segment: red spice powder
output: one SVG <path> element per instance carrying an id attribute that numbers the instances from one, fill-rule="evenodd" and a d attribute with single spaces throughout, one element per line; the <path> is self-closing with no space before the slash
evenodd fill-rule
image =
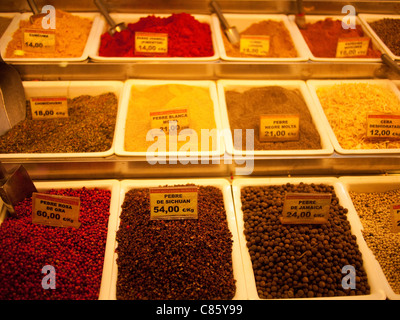
<path id="1" fill-rule="evenodd" d="M 66 228 L 41 225 L 32 223 L 32 198 L 28 198 L 18 204 L 15 208 L 18 217 L 9 217 L 0 225 L 0 300 L 98 300 L 101 282 L 108 225 L 111 192 L 109 190 L 91 189 L 82 188 L 74 190 L 70 189 L 52 190 L 46 193 L 68 196 L 79 197 L 81 202 L 79 220 L 82 224 L 78 229 L 71 227 Z M 56 288 L 43 289 L 42 280 L 46 275 L 40 272 L 45 265 L 50 265 L 54 267 L 56 272 L 55 276 Z"/>
<path id="2" fill-rule="evenodd" d="M 342 20 L 334 20 L 330 18 L 326 18 L 325 20 L 318 21 L 314 23 L 307 23 L 305 29 L 300 29 L 301 32 L 308 46 L 315 57 L 334 58 L 336 57 L 336 50 L 339 37 L 340 38 L 364 37 L 364 33 L 360 25 L 356 25 L 356 29 L 346 29 L 342 28 Z M 378 58 L 381 56 L 381 52 L 372 48 L 371 41 L 366 56 L 354 57 L 357 58 Z"/>
<path id="3" fill-rule="evenodd" d="M 145 55 L 135 54 L 135 32 L 143 32 L 168 33 L 168 54 L 161 56 L 172 57 L 206 57 L 214 55 L 210 27 L 208 23 L 202 23 L 196 20 L 192 15 L 185 13 L 173 14 L 168 17 L 157 17 L 153 15 L 142 18 L 137 22 L 128 24 L 127 29 L 112 36 L 105 32 L 101 37 L 101 41 L 99 51 L 99 56 L 110 57 L 140 57 Z"/>

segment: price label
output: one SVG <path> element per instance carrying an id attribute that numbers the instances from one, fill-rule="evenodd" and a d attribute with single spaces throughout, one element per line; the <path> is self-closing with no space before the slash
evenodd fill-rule
<path id="1" fill-rule="evenodd" d="M 265 56 L 268 54 L 270 47 L 270 36 L 256 35 L 241 35 L 240 40 L 240 52 L 244 54 L 250 55 L 261 56 Z"/>
<path id="2" fill-rule="evenodd" d="M 399 231 L 400 233 L 400 204 L 393 204 L 391 207 L 392 228 L 392 232 L 398 233 Z"/>
<path id="3" fill-rule="evenodd" d="M 166 55 L 168 52 L 168 34 L 159 33 L 139 32 L 135 32 L 135 52 L 141 54 L 146 54 L 150 55 L 155 54 L 162 54 Z"/>
<path id="4" fill-rule="evenodd" d="M 260 119 L 259 140 L 264 142 L 269 141 L 291 141 L 299 139 L 299 115 L 291 114 L 284 115 L 282 114 L 273 114 L 269 115 L 260 115 Z"/>
<path id="5" fill-rule="evenodd" d="M 22 48 L 24 51 L 33 52 L 43 53 L 52 52 L 55 50 L 56 38 L 55 29 L 24 29 L 22 34 L 23 34 Z"/>
<path id="6" fill-rule="evenodd" d="M 68 99 L 65 97 L 35 97 L 30 99 L 32 114 L 32 119 L 37 120 L 41 119 L 60 118 L 64 118 L 68 117 Z"/>
<path id="7" fill-rule="evenodd" d="M 336 53 L 336 57 L 339 58 L 345 58 L 359 56 L 366 56 L 368 52 L 369 42 L 370 42 L 370 38 L 366 37 L 361 37 L 357 38 L 340 38 L 338 41 Z"/>
<path id="8" fill-rule="evenodd" d="M 372 139 L 376 139 L 395 140 L 400 139 L 400 114 L 367 114 L 367 138 Z"/>
<path id="9" fill-rule="evenodd" d="M 323 224 L 328 222 L 332 194 L 300 193 L 288 193 L 285 197 L 282 216 L 280 217 L 282 224 Z"/>
<path id="10" fill-rule="evenodd" d="M 71 197 L 54 195 L 39 193 L 32 193 L 32 222 L 34 223 L 47 225 L 61 227 L 72 227 L 79 228 L 80 224 L 79 220 L 80 206 L 80 197 Z"/>
<path id="11" fill-rule="evenodd" d="M 163 131 L 167 134 L 178 134 L 180 130 L 184 129 L 189 127 L 189 118 L 187 109 L 173 109 L 171 110 L 162 111 L 156 112 L 150 112 L 151 124 L 152 129 L 159 129 Z"/>
<path id="12" fill-rule="evenodd" d="M 169 220 L 178 219 L 198 219 L 198 209 L 197 205 L 198 201 L 198 188 L 191 186 L 189 187 L 164 187 L 150 188 L 150 204 L 151 220 L 165 219 Z"/>

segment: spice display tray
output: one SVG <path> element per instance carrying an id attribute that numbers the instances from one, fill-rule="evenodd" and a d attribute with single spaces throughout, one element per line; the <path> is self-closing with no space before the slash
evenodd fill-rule
<path id="1" fill-rule="evenodd" d="M 400 19 L 400 15 L 391 15 L 369 14 L 361 13 L 357 16 L 359 17 L 361 22 L 372 36 L 373 36 L 382 48 L 392 59 L 396 60 L 400 60 L 400 56 L 393 53 L 383 41 L 376 33 L 371 26 L 370 23 L 373 22 L 384 19 L 384 18 L 393 19 Z"/>
<path id="2" fill-rule="evenodd" d="M 301 33 L 298 26 L 295 22 L 295 15 L 289 15 L 288 18 L 294 27 L 298 29 L 301 36 L 307 49 L 310 60 L 314 61 L 337 62 L 380 62 L 383 61 L 379 58 L 338 58 L 318 57 L 314 56 Z M 357 15 L 356 18 L 356 24 L 361 26 L 363 30 L 365 37 L 369 37 L 371 42 L 374 49 L 379 49 L 382 53 L 383 49 L 379 44 L 375 38 L 361 22 Z M 313 23 L 329 18 L 341 20 L 346 16 L 326 15 L 306 15 L 305 17 L 307 23 Z"/>
<path id="3" fill-rule="evenodd" d="M 333 154 L 333 147 L 330 142 L 329 137 L 323 125 L 322 125 L 310 94 L 305 82 L 300 80 L 223 80 L 218 80 L 217 85 L 222 124 L 224 131 L 224 137 L 227 153 L 240 156 L 242 155 L 247 156 L 253 155 L 256 156 L 294 156 L 329 155 Z M 256 150 L 252 151 L 242 150 L 238 150 L 233 147 L 233 140 L 231 132 L 225 96 L 225 90 L 236 90 L 240 92 L 256 87 L 262 87 L 264 86 L 281 86 L 287 89 L 298 89 L 301 93 L 308 107 L 313 120 L 313 122 L 320 136 L 322 149 L 312 150 Z M 258 134 L 258 131 L 253 134 Z"/>
<path id="4" fill-rule="evenodd" d="M 294 184 L 305 183 L 324 184 L 333 186 L 337 197 L 339 198 L 339 202 L 344 208 L 348 208 L 348 212 L 347 216 L 351 226 L 351 231 L 357 238 L 357 243 L 362 254 L 365 269 L 367 274 L 370 287 L 370 295 L 365 295 L 342 297 L 300 298 L 299 300 L 382 300 L 386 297 L 383 289 L 380 283 L 380 278 L 376 271 L 376 266 L 375 261 L 361 234 L 360 226 L 358 218 L 355 212 L 350 207 L 351 201 L 347 196 L 342 185 L 337 178 L 331 177 L 323 177 L 273 178 L 262 177 L 258 178 L 238 178 L 233 181 L 232 186 L 232 192 L 236 215 L 241 251 L 246 279 L 247 292 L 249 300 L 261 300 L 258 295 L 250 257 L 246 244 L 246 240 L 244 232 L 243 212 L 241 208 L 241 189 L 248 186 L 257 186 L 280 185 L 288 183 Z"/>
<path id="5" fill-rule="evenodd" d="M 214 52 L 213 56 L 207 57 L 107 57 L 98 55 L 101 42 L 101 35 L 106 32 L 110 28 L 105 19 L 101 17 L 97 25 L 95 34 L 94 35 L 94 41 L 91 45 L 89 56 L 93 61 L 106 62 L 127 62 L 148 61 L 152 62 L 157 61 L 172 61 L 177 62 L 182 61 L 187 62 L 189 61 L 194 62 L 219 60 L 219 55 L 215 33 L 214 27 L 212 23 L 211 16 L 198 14 L 191 14 L 198 21 L 210 24 L 212 42 L 213 44 Z M 124 22 L 127 26 L 130 23 L 136 23 L 140 18 L 144 18 L 150 15 L 154 15 L 163 18 L 168 17 L 172 14 L 161 14 L 156 13 L 148 14 L 111 13 L 110 17 L 114 20 L 116 24 Z"/>
<path id="6" fill-rule="evenodd" d="M 353 191 L 356 192 L 370 193 L 371 192 L 385 192 L 391 190 L 400 189 L 400 176 L 393 175 L 391 176 L 347 176 L 339 177 L 339 180 L 344 187 L 346 193 L 349 199 L 351 199 L 349 193 Z M 396 294 L 391 287 L 378 261 L 375 258 L 376 266 L 376 271 L 379 272 L 380 280 L 381 281 L 386 295 L 388 299 L 393 300 L 400 300 L 400 294 Z M 357 212 L 352 202 L 349 206 L 353 212 Z M 360 225 L 363 230 L 363 228 L 360 221 Z M 371 250 L 371 255 L 374 256 L 374 255 Z"/>
<path id="7" fill-rule="evenodd" d="M 137 80 L 131 79 L 125 81 L 123 92 L 121 109 L 117 121 L 117 132 L 115 149 L 115 153 L 120 156 L 148 157 L 153 158 L 145 151 L 127 151 L 124 147 L 127 112 L 129 108 L 130 96 L 132 87 L 143 89 L 154 86 L 161 85 L 176 84 L 194 86 L 209 89 L 211 99 L 214 104 L 214 115 L 217 131 L 221 129 L 221 122 L 216 84 L 214 81 L 204 80 L 186 80 Z M 187 151 L 165 152 L 156 152 L 154 156 L 155 159 L 162 157 L 178 157 L 183 156 L 186 160 L 186 156 L 195 157 L 207 157 L 220 156 L 224 154 L 225 148 L 222 135 L 217 141 L 216 150 L 208 151 L 186 152 Z M 199 140 L 201 135 L 197 132 Z"/>
<path id="8" fill-rule="evenodd" d="M 200 178 L 198 179 L 166 179 L 144 180 L 122 180 L 120 187 L 120 201 L 118 217 L 120 217 L 121 207 L 124 201 L 125 195 L 129 190 L 137 188 L 147 188 L 152 187 L 180 185 L 189 183 L 201 186 L 213 186 L 218 188 L 222 191 L 227 218 L 228 227 L 232 234 L 233 246 L 232 251 L 233 274 L 236 281 L 236 292 L 233 300 L 243 300 L 247 299 L 247 295 L 241 255 L 240 251 L 238 234 L 234 209 L 231 191 L 231 186 L 229 181 L 225 179 Z M 118 268 L 116 260 L 118 256 L 114 249 L 118 246 L 116 239 L 113 239 L 114 243 L 110 245 L 114 248 L 113 265 L 112 272 L 111 287 L 109 299 L 114 301 L 116 298 L 116 286 L 118 274 Z M 120 222 L 119 218 L 117 224 L 119 227 Z"/>
<path id="9" fill-rule="evenodd" d="M 83 95 L 97 95 L 109 92 L 115 93 L 118 99 L 118 112 L 119 112 L 123 87 L 123 82 L 119 81 L 23 81 L 26 101 L 33 97 L 58 97 L 63 96 L 69 98 L 74 98 Z M 114 137 L 112 145 L 110 149 L 103 152 L 69 153 L 16 153 L 0 154 L 1 159 L 41 159 L 50 158 L 54 159 L 67 158 L 91 158 L 98 157 L 102 158 L 110 156 L 114 154 L 114 150 L 116 130 L 114 130 Z M 116 114 L 116 121 L 118 117 L 118 113 Z M 46 121 L 44 120 L 36 120 L 39 121 Z"/>
<path id="10" fill-rule="evenodd" d="M 19 19 L 20 13 L 14 12 L 1 12 L 0 14 L 0 18 L 4 18 L 11 19 L 9 24 L 8 25 L 5 29 L 3 34 L 0 34 L 0 53 L 2 49 L 1 43 L 2 45 L 2 39 L 8 28 L 13 22 L 13 20 L 18 19 Z"/>
<path id="11" fill-rule="evenodd" d="M 367 155 L 365 154 L 373 155 L 394 154 L 398 154 L 400 151 L 398 148 L 394 149 L 364 149 L 360 150 L 350 149 L 345 149 L 340 145 L 336 136 L 330 124 L 328 119 L 325 114 L 322 106 L 316 92 L 318 88 L 329 87 L 338 84 L 363 83 L 374 84 L 380 85 L 391 90 L 400 98 L 400 92 L 394 83 L 395 82 L 385 79 L 347 79 L 343 80 L 307 80 L 306 82 L 309 89 L 311 95 L 318 110 L 322 124 L 326 129 L 334 148 L 338 153 L 346 155 Z"/>
<path id="12" fill-rule="evenodd" d="M 109 180 L 98 180 L 54 181 L 33 181 L 38 192 L 45 192 L 52 189 L 81 188 L 85 187 L 89 189 L 94 188 L 105 189 L 111 191 L 110 208 L 110 214 L 108 224 L 108 228 L 103 267 L 99 296 L 99 300 L 108 300 L 111 282 L 112 262 L 114 247 L 113 247 L 115 236 L 118 218 L 117 214 L 118 210 L 120 191 L 120 181 L 111 179 Z"/>
<path id="13" fill-rule="evenodd" d="M 282 22 L 289 33 L 292 39 L 295 48 L 299 56 L 291 58 L 263 57 L 236 57 L 228 56 L 224 46 L 223 37 L 226 37 L 221 29 L 220 21 L 217 16 L 213 13 L 212 18 L 216 34 L 217 42 L 221 58 L 228 61 L 265 62 L 282 62 L 305 61 L 309 60 L 309 51 L 304 42 L 298 29 L 293 26 L 289 21 L 287 16 L 282 14 L 223 14 L 228 23 L 232 27 L 236 27 L 239 33 L 243 31 L 253 24 L 266 20 Z"/>
<path id="14" fill-rule="evenodd" d="M 93 22 L 91 29 L 88 36 L 86 44 L 81 56 L 77 57 L 69 57 L 39 58 L 8 58 L 5 56 L 6 50 L 8 44 L 12 39 L 14 32 L 19 29 L 19 24 L 21 20 L 28 20 L 32 13 L 23 13 L 19 15 L 16 19 L 14 19 L 7 29 L 0 41 L 1 55 L 4 61 L 9 62 L 39 62 L 44 63 L 77 62 L 84 61 L 88 59 L 89 54 L 89 50 L 92 45 L 93 37 L 95 33 L 96 27 L 99 22 L 100 17 L 99 13 L 92 12 L 83 13 L 79 13 L 71 12 L 73 15 L 84 18 L 90 18 Z"/>

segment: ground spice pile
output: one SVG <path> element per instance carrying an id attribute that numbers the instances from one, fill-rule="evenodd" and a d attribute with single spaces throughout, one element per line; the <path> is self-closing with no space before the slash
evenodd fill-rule
<path id="1" fill-rule="evenodd" d="M 270 37 L 270 45 L 269 52 L 262 58 L 269 57 L 287 58 L 294 57 L 298 57 L 297 50 L 296 50 L 292 39 L 289 32 L 282 21 L 265 20 L 253 24 L 240 33 L 240 35 L 265 35 Z M 225 49 L 227 56 L 236 57 L 254 57 L 254 56 L 246 54 L 240 52 L 240 47 L 232 45 L 227 39 L 226 36 L 223 36 L 223 40 Z"/>
<path id="2" fill-rule="evenodd" d="M 42 29 L 42 19 L 36 19 L 33 24 L 28 20 L 21 20 L 18 28 L 14 33 L 12 39 L 8 44 L 5 54 L 5 57 L 10 58 L 56 58 L 61 57 L 63 58 L 80 57 L 83 53 L 93 22 L 91 19 L 77 16 L 61 10 L 56 10 L 56 25 L 55 34 L 56 39 L 54 52 L 43 52 L 41 53 L 24 51 L 22 56 L 21 54 L 22 49 L 23 29 L 27 28 Z"/>
<path id="3" fill-rule="evenodd" d="M 380 265 L 391 287 L 396 294 L 400 294 L 400 234 L 392 232 L 390 205 L 396 203 L 400 203 L 400 189 L 381 192 L 349 192 L 355 208 L 363 225 L 362 233 L 369 247 L 372 251 Z"/>
<path id="4" fill-rule="evenodd" d="M 267 87 L 257 87 L 241 92 L 234 90 L 226 90 L 225 95 L 229 121 L 232 134 L 234 134 L 234 129 L 242 129 L 243 140 L 246 133 L 245 129 L 254 129 L 254 150 L 290 150 L 313 149 L 320 149 L 321 145 L 319 133 L 315 127 L 309 110 L 299 90 L 294 90 L 288 89 L 278 86 L 271 86 Z M 299 114 L 300 118 L 299 140 L 295 141 L 273 142 L 261 142 L 259 139 L 259 127 L 260 115 L 265 114 Z M 239 145 L 234 147 L 240 150 L 241 146 Z"/>
<path id="5" fill-rule="evenodd" d="M 214 116 L 214 105 L 208 88 L 176 84 L 169 84 L 167 85 L 159 85 L 143 88 L 132 86 L 126 120 L 125 137 L 124 146 L 126 151 L 140 152 L 144 152 L 159 139 L 156 136 L 154 140 L 147 141 L 146 135 L 152 128 L 150 112 L 157 112 L 169 110 L 184 109 L 188 109 L 189 127 L 197 135 L 192 138 L 187 137 L 184 141 L 177 141 L 176 147 L 178 152 L 184 146 L 190 146 L 191 151 L 203 151 L 216 150 L 217 145 L 216 136 L 216 132 L 209 141 L 209 145 L 204 147 L 201 143 L 201 130 L 206 129 L 211 130 L 216 128 L 216 124 Z M 165 145 L 166 151 L 170 151 L 169 135 L 166 134 Z"/>
<path id="6" fill-rule="evenodd" d="M 60 118 L 41 120 L 32 120 L 30 105 L 29 100 L 27 103 L 27 115 L 26 119 L 16 125 L 6 133 L 0 137 L 0 153 L 66 153 L 89 152 L 102 152 L 110 149 L 112 145 L 115 127 L 118 105 L 117 96 L 113 93 L 108 93 L 95 96 L 83 95 L 72 99 L 68 99 L 68 118 Z"/>
<path id="7" fill-rule="evenodd" d="M 135 52 L 135 32 L 168 33 L 168 53 L 163 57 L 208 57 L 214 55 L 210 25 L 207 23 L 200 22 L 191 15 L 186 13 L 173 14 L 167 17 L 159 17 L 152 15 L 141 18 L 137 23 L 128 23 L 127 29 L 112 36 L 107 32 L 102 35 L 99 50 L 99 55 L 107 57 L 136 57 L 145 56 Z"/>
<path id="8" fill-rule="evenodd" d="M 338 40 L 340 38 L 353 38 L 364 37 L 364 33 L 360 25 L 356 25 L 356 29 L 343 29 L 341 20 L 334 20 L 330 18 L 326 18 L 326 19 L 312 23 L 307 23 L 305 28 L 300 30 L 310 50 L 315 57 L 331 58 L 335 58 Z M 370 42 L 367 54 L 366 56 L 356 56 L 353 58 L 379 58 L 381 55 L 381 51 L 373 49 L 371 42 Z"/>
<path id="9" fill-rule="evenodd" d="M 171 220 L 167 221 L 155 220 L 150 220 L 150 202 L 148 189 L 132 189 L 126 193 L 120 217 L 120 224 L 116 237 L 118 244 L 116 251 L 118 255 L 117 299 L 124 300 L 160 300 L 196 300 L 233 299 L 236 288 L 232 265 L 232 236 L 227 224 L 222 192 L 218 188 L 211 186 L 199 186 L 198 197 L 198 219 Z"/>
<path id="10" fill-rule="evenodd" d="M 400 112 L 400 101 L 396 94 L 388 88 L 381 85 L 366 83 L 344 83 L 326 87 L 319 87 L 316 92 L 322 106 L 324 112 L 340 145 L 344 149 L 387 149 L 400 148 L 400 140 L 379 140 L 367 139 L 366 125 L 367 114 L 372 113 L 396 113 Z"/>
<path id="11" fill-rule="evenodd" d="M 352 235 L 350 225 L 347 219 L 347 209 L 341 206 L 332 186 L 321 184 L 309 184 L 301 183 L 296 185 L 288 183 L 283 185 L 259 186 L 244 187 L 241 191 L 241 199 L 246 240 L 252 263 L 258 296 L 263 299 L 290 298 L 306 298 L 344 296 L 363 295 L 371 293 L 367 276 L 363 266 L 363 260 L 356 241 L 356 236 Z M 285 196 L 287 192 L 304 193 L 332 193 L 332 199 L 328 223 L 320 225 L 306 224 L 282 224 L 279 219 L 282 213 Z M 344 275 L 341 271 L 345 265 L 352 265 L 356 270 L 356 289 L 343 289 L 342 282 Z"/>
<path id="12" fill-rule="evenodd" d="M 398 56 L 400 55 L 400 36 L 398 31 L 400 30 L 400 19 L 386 18 L 369 23 L 371 27 L 375 32 L 378 36 L 393 53 Z"/>
<path id="13" fill-rule="evenodd" d="M 111 192 L 108 190 L 82 188 L 78 189 L 67 189 L 51 190 L 45 193 L 80 198 L 80 219 L 81 224 L 78 229 L 71 227 L 66 228 L 41 225 L 32 223 L 32 198 L 27 198 L 15 207 L 17 218 L 9 217 L 0 225 L 0 299 L 5 300 L 94 300 L 98 299 L 102 275 L 109 214 Z M 46 264 L 55 267 L 55 273 L 56 289 L 43 289 L 42 280 L 45 276 L 41 271 Z"/>

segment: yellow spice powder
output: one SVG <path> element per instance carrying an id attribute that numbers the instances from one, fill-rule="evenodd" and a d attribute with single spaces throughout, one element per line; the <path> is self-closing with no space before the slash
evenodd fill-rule
<path id="1" fill-rule="evenodd" d="M 316 92 L 323 108 L 325 114 L 332 128 L 339 143 L 343 149 L 387 149 L 400 148 L 400 140 L 383 140 L 367 139 L 367 114 L 372 113 L 400 113 L 400 101 L 396 94 L 390 89 L 380 85 L 367 83 L 352 83 L 350 84 L 339 84 L 328 87 L 324 87 L 318 88 Z"/>
<path id="2" fill-rule="evenodd" d="M 158 85 L 140 89 L 132 86 L 126 121 L 125 136 L 125 150 L 131 152 L 144 152 L 148 151 L 149 147 L 158 141 L 158 136 L 150 141 L 146 141 L 147 134 L 152 127 L 150 112 L 156 112 L 180 109 L 188 109 L 189 128 L 195 132 L 197 139 L 188 137 L 183 141 L 177 141 L 176 150 L 174 146 L 170 148 L 169 139 L 169 135 L 165 134 L 166 140 L 166 151 L 208 151 L 216 150 L 216 137 L 208 139 L 208 145 L 207 150 L 201 143 L 201 129 L 207 129 L 211 132 L 216 132 L 216 124 L 214 116 L 214 107 L 208 88 L 177 84 L 168 84 L 166 85 Z M 190 150 L 183 150 L 186 148 L 190 148 Z M 182 146 L 185 146 L 182 150 Z"/>
<path id="3" fill-rule="evenodd" d="M 291 37 L 289 32 L 286 28 L 283 22 L 279 21 L 267 20 L 252 24 L 239 35 L 266 35 L 270 37 L 270 45 L 268 54 L 262 57 L 267 57 L 288 58 L 297 57 L 298 54 Z M 252 57 L 251 55 L 240 53 L 240 45 L 233 45 L 227 40 L 226 36 L 223 36 L 223 40 L 225 49 L 227 56 L 234 57 Z M 261 57 L 259 56 L 252 56 L 255 57 Z"/>
<path id="4" fill-rule="evenodd" d="M 7 46 L 5 56 L 8 58 L 56 58 L 61 57 L 65 58 L 72 57 L 80 57 L 83 53 L 93 22 L 92 19 L 76 16 L 61 10 L 56 10 L 55 48 L 55 52 L 39 52 L 41 53 L 22 51 L 23 29 L 27 28 L 42 29 L 42 19 L 36 19 L 33 24 L 29 20 L 21 20 L 18 28 L 14 33 L 12 39 Z"/>

